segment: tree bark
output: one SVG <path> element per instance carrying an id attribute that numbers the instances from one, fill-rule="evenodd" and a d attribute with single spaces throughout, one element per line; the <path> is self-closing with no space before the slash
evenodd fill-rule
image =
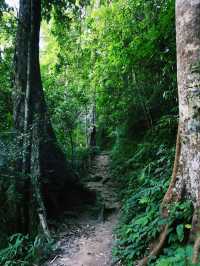
<path id="1" fill-rule="evenodd" d="M 26 177 L 23 190 L 24 202 L 24 212 L 23 223 L 30 226 L 33 214 L 30 214 L 30 206 L 34 200 L 34 207 L 38 210 L 38 214 L 45 234 L 48 235 L 44 220 L 46 215 L 44 206 L 48 206 L 48 211 L 58 210 L 60 195 L 66 187 L 68 189 L 77 183 L 77 178 L 73 173 L 64 156 L 57 144 L 48 113 L 43 91 L 40 71 L 39 54 L 40 22 L 41 24 L 41 0 L 20 0 L 19 18 L 16 42 L 15 69 L 15 86 L 13 95 L 14 109 L 14 121 L 18 142 L 18 148 L 22 154 L 17 160 L 17 171 L 21 172 Z M 24 231 L 31 231 L 26 227 Z M 44 198 L 45 205 L 42 203 Z"/>
<path id="2" fill-rule="evenodd" d="M 200 0 L 176 0 L 176 20 L 177 42 L 177 73 L 178 83 L 179 105 L 180 129 L 181 147 L 181 151 L 179 167 L 175 189 L 175 193 L 180 194 L 183 189 L 184 189 L 185 196 L 191 198 L 195 205 L 199 205 L 200 201 L 200 143 L 200 66 L 200 8 Z"/>
<path id="3" fill-rule="evenodd" d="M 180 127 L 181 147 L 182 145 L 181 151 L 179 171 L 176 184 L 174 190 L 175 194 L 180 194 L 184 192 L 184 196 L 192 200 L 194 207 L 194 214 L 191 235 L 194 235 L 194 248 L 193 263 L 198 263 L 199 259 L 199 249 L 200 213 L 199 214 L 200 206 L 200 26 L 200 0 L 190 0 L 185 1 L 177 0 L 176 5 L 176 19 L 177 41 L 177 71 L 178 81 L 179 103 Z"/>
<path id="4" fill-rule="evenodd" d="M 172 194 L 175 196 L 170 198 L 188 198 L 192 200 L 195 208 L 199 208 L 200 204 L 200 26 L 200 0 L 176 0 L 176 16 L 177 62 L 178 93 L 179 97 L 179 138 L 181 149 L 178 147 L 180 155 L 178 161 L 177 172 L 172 184 L 173 189 L 167 192 L 167 194 Z"/>
<path id="5" fill-rule="evenodd" d="M 194 242 L 193 264 L 199 263 L 199 257 L 200 239 L 199 235 L 200 231 L 200 0 L 176 0 L 176 31 L 177 53 L 177 73 L 178 85 L 179 107 L 179 127 L 177 139 L 176 154 L 172 179 L 168 190 L 164 198 L 162 205 L 162 215 L 165 217 L 169 215 L 167 205 L 174 201 L 189 199 L 193 202 L 194 212 L 190 239 Z M 160 250 L 163 246 L 163 239 L 165 240 L 167 236 L 166 227 L 165 227 L 162 233 L 162 246 L 160 241 L 155 245 L 149 256 L 140 261 L 137 265 L 146 265 L 150 256 L 155 256 L 159 254 Z"/>

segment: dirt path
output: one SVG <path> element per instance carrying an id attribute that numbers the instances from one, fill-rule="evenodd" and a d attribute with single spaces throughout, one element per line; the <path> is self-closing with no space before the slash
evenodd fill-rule
<path id="1" fill-rule="evenodd" d="M 102 207 L 101 207 L 96 216 L 91 216 L 91 210 L 84 212 L 80 212 L 79 216 L 68 219 L 61 225 L 66 228 L 60 235 L 60 238 L 57 244 L 58 245 L 60 252 L 44 265 L 49 266 L 112 266 L 112 257 L 111 253 L 114 239 L 113 230 L 116 224 L 118 217 L 119 204 L 116 193 L 116 187 L 109 174 L 109 156 L 106 154 L 99 154 L 95 159 L 92 165 L 89 176 L 85 184 L 88 189 L 97 193 L 98 200 Z"/>

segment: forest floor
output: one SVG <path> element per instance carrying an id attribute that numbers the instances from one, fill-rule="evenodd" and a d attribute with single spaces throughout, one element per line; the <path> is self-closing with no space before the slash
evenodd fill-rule
<path id="1" fill-rule="evenodd" d="M 103 153 L 96 156 L 92 163 L 89 174 L 84 184 L 88 189 L 97 195 L 97 202 L 95 206 L 89 205 L 83 210 L 81 209 L 79 213 L 75 212 L 70 213 L 66 213 L 60 226 L 58 240 L 56 245 L 57 247 L 57 253 L 53 254 L 50 260 L 44 265 L 47 266 L 111 266 L 113 262 L 111 253 L 114 241 L 113 229 L 115 228 L 118 218 L 120 205 L 118 199 L 116 191 L 116 184 L 114 184 L 109 171 L 109 154 Z"/>

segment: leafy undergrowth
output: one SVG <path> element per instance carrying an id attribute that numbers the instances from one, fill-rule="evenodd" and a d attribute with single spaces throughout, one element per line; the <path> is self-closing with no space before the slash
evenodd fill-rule
<path id="1" fill-rule="evenodd" d="M 170 217 L 167 219 L 163 219 L 160 214 L 160 204 L 167 189 L 170 181 L 175 150 L 174 145 L 176 124 L 175 119 L 173 125 L 162 124 L 162 119 L 155 128 L 143 137 L 139 144 L 129 143 L 125 144 L 122 137 L 118 142 L 118 146 L 116 145 L 113 150 L 113 173 L 115 178 L 122 184 L 121 188 L 122 210 L 120 221 L 116 233 L 118 239 L 114 248 L 113 253 L 116 260 L 121 260 L 124 266 L 136 265 L 136 262 L 148 254 L 150 245 L 159 235 L 162 225 L 167 223 L 170 224 L 168 232 L 168 236 L 165 247 L 159 257 L 153 258 L 148 265 L 165 266 L 175 266 L 190 265 L 189 263 L 192 251 L 192 247 L 186 245 L 191 224 L 192 213 L 193 209 L 190 201 L 185 201 L 173 204 L 170 210 Z"/>
<path id="2" fill-rule="evenodd" d="M 37 265 L 41 265 L 40 263 L 52 252 L 53 248 L 53 243 L 47 243 L 44 237 L 45 236 L 40 235 L 36 236 L 34 240 L 32 240 L 27 236 L 18 233 L 13 235 L 9 238 L 7 247 L 3 249 L 0 250 L 0 265 L 5 266 L 24 266 Z"/>

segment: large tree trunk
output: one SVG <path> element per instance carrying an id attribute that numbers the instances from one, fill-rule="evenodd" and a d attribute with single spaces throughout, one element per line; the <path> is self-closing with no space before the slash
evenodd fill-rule
<path id="1" fill-rule="evenodd" d="M 193 264 L 198 262 L 199 239 L 200 213 L 200 0 L 189 0 L 185 1 L 181 0 L 177 0 L 176 5 L 176 18 L 177 40 L 177 69 L 178 83 L 179 101 L 180 131 L 181 151 L 179 160 L 179 164 L 174 191 L 177 195 L 186 197 L 192 200 L 194 207 L 194 214 L 193 218 L 192 231 L 195 234 L 194 239 L 195 243 L 194 248 Z"/>
<path id="2" fill-rule="evenodd" d="M 181 152 L 179 162 L 179 169 L 178 169 L 175 193 L 180 194 L 184 190 L 184 196 L 191 198 L 196 207 L 200 202 L 200 0 L 189 0 L 185 1 L 181 0 L 176 0 L 176 18 L 177 40 L 177 70 L 178 82 L 179 104 L 179 114 L 180 120 L 179 124 L 180 128 Z"/>
<path id="3" fill-rule="evenodd" d="M 45 203 L 49 210 L 59 210 L 59 198 L 62 193 L 64 188 L 69 187 L 76 183 L 78 180 L 67 163 L 64 155 L 57 145 L 48 114 L 43 91 L 40 71 L 39 56 L 39 42 L 41 15 L 41 0 L 20 0 L 19 21 L 16 42 L 15 69 L 15 85 L 13 101 L 14 101 L 14 121 L 17 137 L 19 139 L 18 144 L 21 155 L 17 160 L 17 171 L 21 172 L 26 178 L 23 190 L 25 206 L 22 211 L 23 215 L 22 220 L 23 226 L 28 225 L 30 226 L 33 214 L 30 214 L 30 204 L 33 204 L 38 213 L 41 223 L 46 234 L 48 235 L 47 229 L 44 221 L 45 211 L 42 194 L 44 197 Z M 30 228 L 25 227 L 23 231 L 30 231 Z"/>
<path id="4" fill-rule="evenodd" d="M 193 263 L 198 263 L 199 257 L 200 239 L 199 235 L 200 231 L 200 0 L 176 0 L 176 17 L 177 63 L 178 92 L 179 98 L 179 127 L 177 139 L 175 163 L 171 182 L 162 204 L 162 215 L 166 217 L 169 215 L 167 205 L 175 201 L 187 199 L 190 199 L 193 203 L 194 209 L 194 213 L 191 232 L 191 239 L 194 243 Z M 146 265 L 150 256 L 157 256 L 164 244 L 167 234 L 168 225 L 166 225 L 160 237 L 160 241 L 154 247 L 149 256 L 140 261 L 137 265 Z"/>

